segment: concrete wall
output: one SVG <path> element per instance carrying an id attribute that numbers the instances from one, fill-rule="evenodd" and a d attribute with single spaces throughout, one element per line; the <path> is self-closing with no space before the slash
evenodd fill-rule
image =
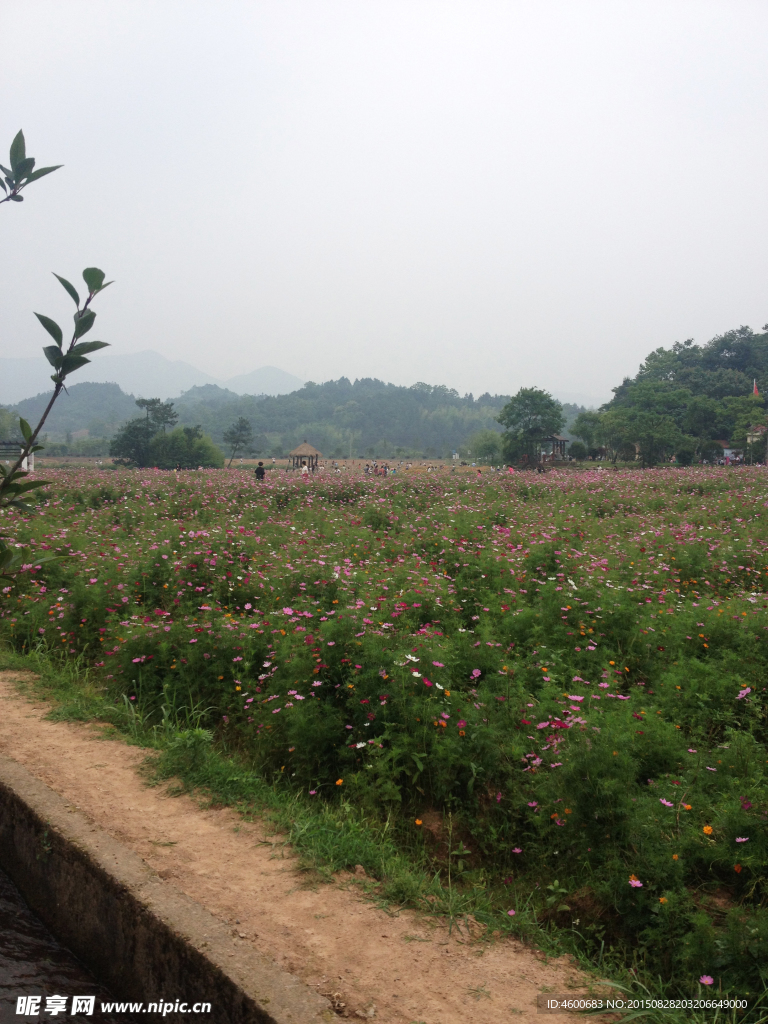
<path id="1" fill-rule="evenodd" d="M 224 1024 L 316 1024 L 335 1019 L 325 999 L 266 959 L 201 906 L 166 883 L 136 854 L 119 843 L 11 759 L 0 758 L 0 864 L 22 893 L 31 908 L 61 942 L 74 952 L 119 999 L 148 1002 L 159 1001 L 211 1002 L 212 1015 L 192 1018 Z M 169 1015 L 165 1019 L 191 1019 Z"/>

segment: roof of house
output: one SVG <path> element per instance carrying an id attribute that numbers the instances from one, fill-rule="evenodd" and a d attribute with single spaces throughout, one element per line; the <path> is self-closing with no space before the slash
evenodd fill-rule
<path id="1" fill-rule="evenodd" d="M 299 457 L 306 456 L 316 456 L 321 457 L 321 453 L 315 448 L 309 444 L 308 444 L 306 440 L 289 453 L 290 456 L 295 456 Z"/>

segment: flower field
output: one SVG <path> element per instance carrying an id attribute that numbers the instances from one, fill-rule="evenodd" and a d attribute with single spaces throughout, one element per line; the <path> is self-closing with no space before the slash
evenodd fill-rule
<path id="1" fill-rule="evenodd" d="M 389 825 L 398 842 L 464 891 L 486 893 L 490 925 L 501 930 L 556 929 L 595 961 L 611 950 L 691 992 L 703 976 L 729 992 L 757 991 L 768 977 L 768 727 L 765 698 L 768 673 L 768 488 L 764 469 L 551 472 L 544 477 L 475 480 L 452 475 L 298 480 L 270 473 L 263 485 L 241 472 L 80 471 L 51 473 L 52 495 L 33 517 L 6 516 L 2 526 L 27 548 L 25 572 L 0 600 L 0 638 L 15 649 L 92 667 L 109 705 L 164 741 L 203 728 L 233 760 L 317 807 L 344 803 Z"/>

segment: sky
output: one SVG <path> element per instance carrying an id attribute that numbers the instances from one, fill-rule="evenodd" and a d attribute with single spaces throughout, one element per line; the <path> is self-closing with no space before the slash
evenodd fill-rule
<path id="1" fill-rule="evenodd" d="M 745 323 L 758 331 L 767 320 L 768 4 L 744 0 L 607 0 L 438 0 L 128 0 L 29 0 L 5 18 L 0 42 L 2 154 L 20 127 L 39 166 L 61 162 L 65 168 L 29 187 L 25 203 L 0 206 L 0 356 L 35 356 L 47 339 L 32 310 L 64 322 L 74 309 L 50 270 L 77 281 L 84 266 L 100 266 L 115 283 L 97 301 L 96 336 L 122 354 L 152 349 L 223 379 L 270 363 L 308 380 L 375 377 L 398 384 L 446 384 L 463 392 L 513 393 L 521 386 L 542 387 L 568 400 L 603 401 L 652 349 L 691 337 L 700 342 Z"/>

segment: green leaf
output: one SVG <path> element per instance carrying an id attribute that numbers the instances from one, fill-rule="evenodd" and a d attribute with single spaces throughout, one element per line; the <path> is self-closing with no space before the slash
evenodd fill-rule
<path id="1" fill-rule="evenodd" d="M 8 190 L 6 185 L 4 181 L 0 180 L 0 189 L 1 187 L 6 194 Z"/>
<path id="2" fill-rule="evenodd" d="M 24 418 L 20 418 L 19 423 L 20 429 L 22 433 L 24 438 L 27 442 L 31 439 L 32 433 L 31 428 L 29 424 Z"/>
<path id="3" fill-rule="evenodd" d="M 41 314 L 35 313 L 35 315 L 46 330 L 54 339 L 59 347 L 61 348 L 63 340 L 63 336 L 62 331 L 58 324 L 46 316 Z"/>
<path id="4" fill-rule="evenodd" d="M 81 312 L 76 313 L 74 317 L 75 325 L 75 337 L 78 338 L 85 334 L 92 328 L 96 315 L 92 310 L 88 309 Z"/>
<path id="5" fill-rule="evenodd" d="M 33 170 L 35 162 L 34 158 L 26 158 L 20 162 L 14 170 L 16 181 L 19 182 L 23 181 Z"/>
<path id="6" fill-rule="evenodd" d="M 105 276 L 104 272 L 97 268 L 87 268 L 83 271 L 82 276 L 86 283 L 90 293 L 95 293 L 102 289 Z"/>
<path id="7" fill-rule="evenodd" d="M 90 341 L 88 342 L 77 343 L 71 351 L 72 354 L 79 355 L 84 355 L 91 352 L 96 351 L 105 347 L 109 347 L 109 343 L 105 343 L 100 341 Z"/>
<path id="8" fill-rule="evenodd" d="M 33 481 L 25 481 L 24 483 L 17 485 L 17 493 L 25 493 L 38 488 L 47 486 L 49 482 L 41 480 L 37 480 Z"/>
<path id="9" fill-rule="evenodd" d="M 79 296 L 72 284 L 62 277 L 54 273 L 54 275 L 72 298 L 78 308 L 79 308 L 80 302 Z"/>
<path id="10" fill-rule="evenodd" d="M 10 195 L 9 198 L 10 201 L 18 202 L 22 202 L 24 201 L 24 197 L 19 195 Z"/>
<path id="11" fill-rule="evenodd" d="M 56 165 L 49 167 L 41 168 L 28 175 L 27 183 L 34 181 L 62 167 L 64 165 Z"/>
<path id="12" fill-rule="evenodd" d="M 14 138 L 10 148 L 10 155 L 11 169 L 15 172 L 18 165 L 26 158 L 25 141 L 23 133 L 21 129 Z"/>
<path id="13" fill-rule="evenodd" d="M 64 376 L 75 371 L 90 362 L 86 357 L 69 354 L 64 357 L 60 370 L 60 373 Z"/>
<path id="14" fill-rule="evenodd" d="M 6 176 L 6 180 L 12 176 L 12 171 L 0 164 L 0 171 Z"/>
<path id="15" fill-rule="evenodd" d="M 57 346 L 46 346 L 43 350 L 46 357 L 49 362 L 54 368 L 58 368 L 62 361 L 63 357 L 61 349 Z"/>

